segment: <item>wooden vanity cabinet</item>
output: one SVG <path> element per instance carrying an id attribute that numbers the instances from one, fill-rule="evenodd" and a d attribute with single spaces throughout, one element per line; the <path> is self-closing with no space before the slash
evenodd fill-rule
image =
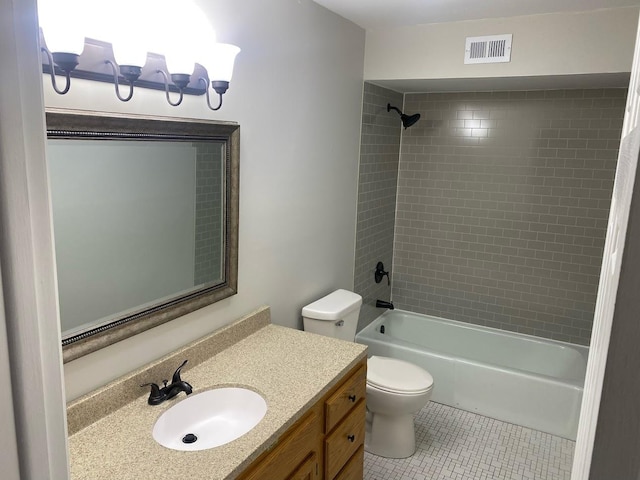
<path id="1" fill-rule="evenodd" d="M 366 374 L 366 358 L 344 376 L 337 386 L 333 388 L 284 434 L 279 441 L 257 459 L 239 478 L 243 480 L 362 480 L 363 476 Z"/>
<path id="2" fill-rule="evenodd" d="M 302 465 L 298 467 L 295 471 L 287 480 L 308 480 L 317 479 L 319 475 L 319 468 L 318 457 L 315 452 L 309 455 Z"/>
<path id="3" fill-rule="evenodd" d="M 366 407 L 365 403 L 366 381 L 366 363 L 361 363 L 346 376 L 346 380 L 327 396 L 324 402 L 325 417 L 324 462 L 324 479 L 331 480 L 339 477 L 346 465 L 364 443 Z M 362 464 L 359 470 L 362 471 Z"/>
<path id="4" fill-rule="evenodd" d="M 301 479 L 316 480 L 321 478 L 320 473 L 321 468 L 322 448 L 321 442 L 322 434 L 322 411 L 316 404 L 309 412 L 284 434 L 280 440 L 259 458 L 239 477 L 243 480 L 286 480 Z"/>
<path id="5" fill-rule="evenodd" d="M 364 447 L 365 446 L 361 445 L 353 456 L 349 460 L 343 468 L 337 475 L 334 480 L 363 480 Z"/>

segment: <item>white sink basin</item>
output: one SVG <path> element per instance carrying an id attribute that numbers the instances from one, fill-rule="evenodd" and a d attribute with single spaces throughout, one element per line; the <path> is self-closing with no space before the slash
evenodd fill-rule
<path id="1" fill-rule="evenodd" d="M 208 449 L 223 445 L 244 435 L 256 426 L 264 416 L 267 410 L 267 406 L 263 397 L 254 391 L 243 388 L 219 388 L 189 396 L 170 408 L 159 417 L 153 428 L 153 438 L 162 445 L 168 448 L 176 450 L 194 451 Z"/>

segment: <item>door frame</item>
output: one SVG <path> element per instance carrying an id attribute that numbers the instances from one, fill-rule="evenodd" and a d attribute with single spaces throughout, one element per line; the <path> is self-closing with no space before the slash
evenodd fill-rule
<path id="1" fill-rule="evenodd" d="M 637 34 L 618 159 L 600 276 L 582 403 L 572 469 L 571 480 L 588 480 L 590 473 L 598 420 L 600 410 L 612 329 L 618 291 L 628 225 L 640 148 L 640 132 L 638 128 L 640 113 L 640 24 Z"/>
<path id="2" fill-rule="evenodd" d="M 36 0 L 0 0 L 0 57 L 2 61 L 0 72 L 0 190 L 0 263 L 2 270 L 3 311 L 13 403 L 13 410 L 20 475 L 22 480 L 63 479 L 68 477 L 66 417 L 52 226 L 45 154 L 46 133 L 44 115 L 43 87 L 39 48 Z"/>

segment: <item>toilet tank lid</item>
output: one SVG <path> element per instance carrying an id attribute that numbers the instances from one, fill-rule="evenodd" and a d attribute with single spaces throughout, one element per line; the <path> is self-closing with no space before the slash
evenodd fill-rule
<path id="1" fill-rule="evenodd" d="M 362 303 L 362 297 L 356 293 L 342 289 L 339 289 L 302 308 L 302 316 L 308 318 L 319 320 L 338 320 L 343 319 L 346 315 L 359 308 Z"/>

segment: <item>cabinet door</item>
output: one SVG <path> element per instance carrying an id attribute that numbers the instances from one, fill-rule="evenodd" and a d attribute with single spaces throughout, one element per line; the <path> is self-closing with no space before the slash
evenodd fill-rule
<path id="1" fill-rule="evenodd" d="M 363 480 L 363 471 L 364 451 L 364 447 L 360 446 L 358 450 L 349 460 L 342 470 L 338 474 L 335 478 L 335 480 Z"/>
<path id="2" fill-rule="evenodd" d="M 312 452 L 303 463 L 296 470 L 287 480 L 317 480 L 319 477 L 319 469 L 316 452 Z"/>
<path id="3" fill-rule="evenodd" d="M 320 405 L 318 405 L 305 417 L 300 421 L 281 438 L 276 447 L 263 457 L 257 460 L 240 478 L 244 480 L 278 480 L 290 478 L 292 472 L 297 472 L 297 467 L 302 465 L 310 455 L 319 451 L 322 439 L 321 429 L 322 425 L 319 417 Z"/>

